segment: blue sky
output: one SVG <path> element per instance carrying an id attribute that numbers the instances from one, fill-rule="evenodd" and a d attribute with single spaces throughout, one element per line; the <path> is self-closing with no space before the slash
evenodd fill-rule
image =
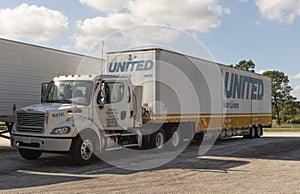
<path id="1" fill-rule="evenodd" d="M 179 29 L 188 33 L 204 45 L 212 55 L 215 61 L 225 64 L 234 64 L 243 59 L 252 59 L 256 65 L 256 70 L 279 70 L 288 74 L 294 90 L 293 94 L 300 99 L 300 44 L 299 38 L 300 28 L 300 0 L 256 0 L 252 1 L 248 0 L 184 0 L 180 1 L 164 0 L 70 0 L 0 0 L 0 25 L 0 37 L 84 54 L 88 53 L 92 44 L 117 30 L 140 25 L 166 25 L 171 28 Z M 161 39 L 175 38 L 176 34 L 164 30 L 161 34 Z M 197 56 L 191 49 L 185 53 Z"/>

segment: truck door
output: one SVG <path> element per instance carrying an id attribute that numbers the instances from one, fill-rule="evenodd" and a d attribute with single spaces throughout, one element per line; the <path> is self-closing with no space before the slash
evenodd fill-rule
<path id="1" fill-rule="evenodd" d="M 110 81 L 102 82 L 100 88 L 103 88 L 99 90 L 96 104 L 99 106 L 96 108 L 98 120 L 101 122 L 101 126 L 106 130 L 127 129 L 133 127 L 133 121 L 134 123 L 132 112 L 133 108 L 131 86 L 128 81 L 121 81 L 118 80 L 114 81 Z"/>

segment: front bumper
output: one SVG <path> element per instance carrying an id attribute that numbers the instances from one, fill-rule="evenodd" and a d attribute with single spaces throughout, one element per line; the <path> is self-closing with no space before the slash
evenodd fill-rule
<path id="1" fill-rule="evenodd" d="M 63 152 L 69 151 L 71 146 L 72 140 L 72 138 L 57 138 L 37 137 L 29 136 L 13 135 L 12 133 L 11 138 L 11 146 L 15 148 L 20 148 L 38 150 L 44 151 Z"/>

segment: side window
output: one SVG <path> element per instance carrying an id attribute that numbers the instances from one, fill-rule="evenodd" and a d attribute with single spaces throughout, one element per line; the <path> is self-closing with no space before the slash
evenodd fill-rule
<path id="1" fill-rule="evenodd" d="M 113 82 L 108 83 L 110 82 L 106 83 L 107 85 L 106 92 L 107 98 L 106 96 L 107 102 L 108 103 L 115 103 L 119 102 L 123 99 L 124 93 L 124 85 L 123 83 Z"/>

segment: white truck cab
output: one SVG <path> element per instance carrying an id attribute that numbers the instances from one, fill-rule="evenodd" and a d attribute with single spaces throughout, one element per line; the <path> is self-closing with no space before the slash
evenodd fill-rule
<path id="1" fill-rule="evenodd" d="M 124 147 L 141 146 L 141 139 L 138 134 L 138 127 L 142 126 L 141 104 L 142 86 L 133 88 L 130 79 L 111 75 L 107 76 L 103 75 L 67 75 L 55 77 L 51 82 L 42 84 L 42 89 L 41 104 L 32 105 L 17 110 L 16 115 L 16 122 L 11 132 L 11 145 L 19 149 L 21 156 L 26 159 L 37 159 L 44 152 L 70 152 L 74 160 L 80 164 L 89 162 L 93 157 L 96 152 L 120 149 Z"/>

